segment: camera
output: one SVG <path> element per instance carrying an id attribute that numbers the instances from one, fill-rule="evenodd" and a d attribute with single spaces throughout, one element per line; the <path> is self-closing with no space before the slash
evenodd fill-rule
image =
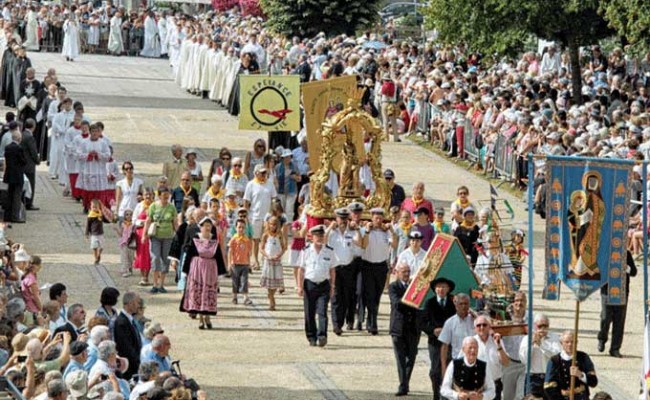
<path id="1" fill-rule="evenodd" d="M 22 355 L 17 357 L 17 361 L 20 363 L 24 363 L 27 359 L 27 356 L 22 356 Z"/>

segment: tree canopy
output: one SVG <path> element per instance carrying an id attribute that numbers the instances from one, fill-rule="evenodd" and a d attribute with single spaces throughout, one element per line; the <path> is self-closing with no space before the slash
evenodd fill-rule
<path id="1" fill-rule="evenodd" d="M 431 0 L 426 11 L 427 23 L 438 31 L 440 40 L 450 44 L 465 43 L 470 50 L 489 55 L 514 55 L 522 51 L 526 39 L 533 35 L 545 39 L 555 41 L 568 48 L 571 59 L 574 99 L 579 102 L 581 83 L 579 55 L 579 46 L 596 43 L 600 39 L 613 35 L 614 31 L 599 13 L 600 0 L 547 0 L 541 1 L 519 0 Z"/>
<path id="2" fill-rule="evenodd" d="M 650 2 L 646 0 L 600 0 L 600 11 L 613 29 L 639 52 L 646 51 L 650 51 Z"/>
<path id="3" fill-rule="evenodd" d="M 268 19 L 267 24 L 271 30 L 289 36 L 307 37 L 316 35 L 320 32 L 324 32 L 329 35 L 344 34 L 353 35 L 358 29 L 368 26 L 378 18 L 377 12 L 379 0 L 270 0 L 260 0 L 262 10 Z"/>

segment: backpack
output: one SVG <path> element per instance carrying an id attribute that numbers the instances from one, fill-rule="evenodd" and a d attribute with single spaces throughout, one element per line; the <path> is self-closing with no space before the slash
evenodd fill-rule
<path id="1" fill-rule="evenodd" d="M 396 91 L 396 87 L 395 83 L 391 80 L 392 81 L 387 81 L 382 84 L 381 89 L 381 94 L 388 97 L 395 98 Z"/>

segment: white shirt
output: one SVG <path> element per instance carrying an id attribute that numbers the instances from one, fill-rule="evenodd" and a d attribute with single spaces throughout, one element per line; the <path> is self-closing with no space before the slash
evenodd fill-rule
<path id="1" fill-rule="evenodd" d="M 155 380 L 144 382 L 139 382 L 131 391 L 130 395 L 129 400 L 137 400 L 140 395 L 142 394 L 146 394 L 149 390 L 155 386 Z"/>
<path id="2" fill-rule="evenodd" d="M 378 263 L 386 261 L 389 259 L 391 246 L 392 235 L 390 231 L 384 231 L 381 229 L 371 229 L 368 234 L 369 236 L 367 246 L 364 252 L 363 259 L 371 263 Z"/>
<path id="3" fill-rule="evenodd" d="M 121 189 L 122 199 L 118 207 L 118 216 L 123 217 L 124 213 L 127 209 L 134 210 L 138 204 L 137 196 L 139 191 L 145 183 L 139 178 L 133 176 L 132 180 L 131 185 L 129 185 L 126 178 L 119 180 L 115 185 Z"/>
<path id="4" fill-rule="evenodd" d="M 546 370 L 549 361 L 551 357 L 561 352 L 561 345 L 558 337 L 555 333 L 549 332 L 546 338 L 541 341 L 540 345 L 533 344 L 532 345 L 530 374 L 544 374 Z M 526 335 L 521 342 L 519 350 L 519 356 L 522 363 L 527 363 L 528 351 L 528 339 Z"/>
<path id="5" fill-rule="evenodd" d="M 470 313 L 463 320 L 456 314 L 444 323 L 442 330 L 438 339 L 443 343 L 451 346 L 451 358 L 448 354 L 448 359 L 458 358 L 458 357 L 462 350 L 462 342 L 466 336 L 474 336 L 474 318 Z"/>
<path id="6" fill-rule="evenodd" d="M 342 266 L 349 265 L 352 261 L 354 257 L 353 239 L 357 232 L 349 230 L 347 226 L 343 233 L 339 228 L 334 229 L 329 233 L 328 244 L 333 250 L 335 258 L 334 266 Z"/>
<path id="7" fill-rule="evenodd" d="M 303 252 L 301 267 L 304 271 L 304 278 L 318 284 L 326 280 L 330 279 L 330 269 L 335 268 L 334 261 L 335 257 L 331 247 L 324 245 L 322 246 L 320 251 L 317 251 L 313 244 L 306 247 Z"/>
<path id="8" fill-rule="evenodd" d="M 409 266 L 410 270 L 410 276 L 415 276 L 415 275 L 423 261 L 426 256 L 426 252 L 420 248 L 417 254 L 414 254 L 410 247 L 401 252 L 398 257 L 397 264 L 398 265 L 404 264 Z"/>
<path id="9" fill-rule="evenodd" d="M 249 215 L 250 221 L 262 221 L 264 217 L 270 210 L 272 199 L 278 196 L 272 181 L 268 180 L 264 183 L 260 184 L 254 181 L 250 181 L 247 185 L 244 194 L 244 199 L 250 203 Z"/>
<path id="10" fill-rule="evenodd" d="M 309 165 L 308 152 L 305 152 L 302 147 L 298 147 L 292 150 L 292 155 L 294 164 L 297 168 L 302 176 L 307 175 L 309 170 Z"/>
<path id="11" fill-rule="evenodd" d="M 242 48 L 241 53 L 252 53 L 256 55 L 256 60 L 261 68 L 265 61 L 265 51 L 263 47 L 258 43 L 249 42 Z"/>
<path id="12" fill-rule="evenodd" d="M 459 393 L 453 389 L 453 381 L 454 365 L 452 361 L 447 367 L 440 391 L 441 395 L 446 398 L 456 400 L 459 398 Z M 489 368 L 486 367 L 486 371 L 484 389 L 482 393 L 483 397 L 483 400 L 493 400 L 496 393 L 493 377 L 491 376 Z M 466 366 L 473 366 L 473 364 L 469 364 L 465 358 L 464 361 Z"/>

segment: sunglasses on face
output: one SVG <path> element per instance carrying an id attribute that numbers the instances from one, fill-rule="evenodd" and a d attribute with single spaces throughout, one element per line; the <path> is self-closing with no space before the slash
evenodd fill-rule
<path id="1" fill-rule="evenodd" d="M 489 325 L 487 324 L 483 323 L 481 324 L 477 324 L 474 326 L 480 328 L 482 327 L 486 327 Z"/>
<path id="2" fill-rule="evenodd" d="M 232 159 L 229 157 L 222 157 L 221 160 L 225 161 L 229 161 Z"/>
<path id="3" fill-rule="evenodd" d="M 240 164 L 233 164 L 233 167 L 242 167 L 242 165 Z"/>

